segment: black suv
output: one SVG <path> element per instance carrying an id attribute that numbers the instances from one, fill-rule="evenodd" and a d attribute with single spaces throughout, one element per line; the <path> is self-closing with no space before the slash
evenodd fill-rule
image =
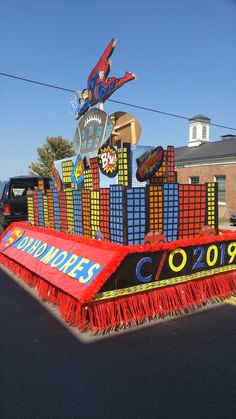
<path id="1" fill-rule="evenodd" d="M 8 226 L 13 222 L 18 221 L 22 221 L 27 220 L 27 190 L 33 190 L 38 187 L 39 180 L 43 180 L 45 189 L 49 189 L 51 178 L 47 177 L 18 176 L 10 178 L 9 181 L 3 182 L 0 183 L 0 229 L 4 229 Z"/>

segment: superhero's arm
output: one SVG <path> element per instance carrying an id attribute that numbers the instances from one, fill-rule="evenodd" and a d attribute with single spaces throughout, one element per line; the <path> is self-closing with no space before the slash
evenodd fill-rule
<path id="1" fill-rule="evenodd" d="M 111 56 L 116 45 L 116 40 L 113 38 L 108 45 L 106 49 L 102 55 L 98 62 L 94 68 L 91 72 L 88 78 L 88 80 L 93 77 L 94 73 L 98 72 L 98 71 L 102 70 L 106 71 L 106 67 L 109 65 L 108 60 L 110 56 Z"/>
<path id="2" fill-rule="evenodd" d="M 113 37 L 112 39 L 108 45 L 106 49 L 100 59 L 99 62 L 101 61 L 108 60 L 109 58 L 112 54 L 117 42 Z"/>

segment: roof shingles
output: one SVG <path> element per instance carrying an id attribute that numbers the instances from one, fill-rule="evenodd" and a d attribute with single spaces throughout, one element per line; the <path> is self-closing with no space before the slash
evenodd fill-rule
<path id="1" fill-rule="evenodd" d="M 176 164 L 183 162 L 187 162 L 199 160 L 208 160 L 214 158 L 234 157 L 236 157 L 236 138 L 232 138 L 223 140 L 205 143 L 197 147 L 187 147 L 189 146 L 175 148 L 175 160 Z"/>

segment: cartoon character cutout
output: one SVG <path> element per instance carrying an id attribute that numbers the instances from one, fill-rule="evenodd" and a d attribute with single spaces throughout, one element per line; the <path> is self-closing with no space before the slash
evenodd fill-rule
<path id="1" fill-rule="evenodd" d="M 83 183 L 84 179 L 84 168 L 83 161 L 81 155 L 78 155 L 74 164 L 72 171 L 71 178 L 72 182 L 76 185 L 79 185 Z"/>
<path id="2" fill-rule="evenodd" d="M 97 64 L 89 75 L 87 83 L 87 88 L 82 91 L 83 92 L 78 91 L 70 103 L 70 110 L 74 115 L 75 119 L 79 119 L 90 107 L 95 105 L 100 102 L 104 102 L 106 100 L 111 96 L 113 92 L 122 86 L 129 81 L 136 79 L 136 76 L 132 73 L 126 71 L 124 76 L 120 78 L 112 77 L 107 78 L 111 68 L 111 62 L 110 58 L 116 45 L 117 41 L 113 38 L 108 45 Z"/>
<path id="3" fill-rule="evenodd" d="M 105 144 L 99 149 L 97 158 L 98 160 L 98 164 L 101 171 L 104 175 L 109 177 L 112 178 L 116 176 L 118 172 L 118 154 L 116 149 L 112 146 L 108 144 Z"/>
<path id="4" fill-rule="evenodd" d="M 5 245 L 3 250 L 6 249 L 11 246 L 16 242 L 24 235 L 25 229 L 21 228 L 22 227 L 18 227 L 13 230 L 7 233 L 6 238 Z"/>

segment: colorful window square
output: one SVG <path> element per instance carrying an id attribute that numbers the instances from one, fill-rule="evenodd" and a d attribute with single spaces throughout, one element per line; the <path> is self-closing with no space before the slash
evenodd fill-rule
<path id="1" fill-rule="evenodd" d="M 123 144 L 118 147 L 118 180 L 119 184 L 124 186 L 126 187 L 130 187 L 131 185 L 131 176 L 130 155 L 130 145 L 128 144 Z"/>
<path id="2" fill-rule="evenodd" d="M 190 184 L 186 185 L 179 185 L 179 202 L 180 200 L 179 209 L 179 238 L 189 237 L 193 237 L 198 236 L 201 229 L 205 224 L 206 212 L 206 186 L 197 184 Z"/>
<path id="3" fill-rule="evenodd" d="M 89 237 L 91 237 L 91 217 L 90 219 L 91 213 L 91 191 L 87 189 L 82 189 L 81 194 L 82 192 L 82 208 L 83 224 L 83 228 L 84 236 Z"/>
<path id="4" fill-rule="evenodd" d="M 81 190 L 74 190 L 73 193 L 73 197 L 74 217 L 74 230 L 75 234 L 82 235 L 83 235 L 83 219 L 82 200 L 82 194 Z"/>
<path id="5" fill-rule="evenodd" d="M 127 227 L 127 244 L 133 245 L 136 244 L 141 244 L 144 242 L 145 232 L 145 224 L 146 219 L 145 214 L 146 209 L 145 206 L 145 188 L 131 188 L 125 190 L 126 205 Z"/>
<path id="6" fill-rule="evenodd" d="M 124 224 L 123 219 L 125 210 L 124 206 L 123 185 L 111 185 L 110 188 L 110 240 L 115 243 L 125 244 L 124 233 Z"/>

